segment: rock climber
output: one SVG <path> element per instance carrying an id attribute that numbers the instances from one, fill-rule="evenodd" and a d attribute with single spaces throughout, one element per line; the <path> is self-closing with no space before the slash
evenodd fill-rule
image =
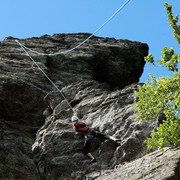
<path id="1" fill-rule="evenodd" d="M 86 156 L 91 159 L 90 164 L 96 162 L 97 162 L 96 158 L 92 155 L 90 151 L 90 147 L 91 143 L 94 138 L 99 138 L 102 140 L 100 141 L 110 140 L 116 142 L 118 144 L 120 143 L 120 139 L 117 139 L 112 136 L 106 135 L 95 130 L 89 127 L 85 124 L 85 122 L 79 120 L 78 116 L 74 115 L 71 117 L 72 123 L 72 125 L 74 130 L 76 134 L 80 134 L 83 135 L 84 139 L 84 142 L 82 151 L 84 154 Z"/>

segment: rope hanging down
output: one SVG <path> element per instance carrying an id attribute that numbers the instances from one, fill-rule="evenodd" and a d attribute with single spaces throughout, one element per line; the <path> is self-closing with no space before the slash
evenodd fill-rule
<path id="1" fill-rule="evenodd" d="M 128 0 L 118 8 L 104 23 L 96 30 L 86 39 L 76 46 L 71 49 L 65 51 L 54 53 L 49 53 L 51 54 L 45 53 L 41 53 L 37 51 L 35 51 L 23 45 L 18 41 L 16 40 L 17 41 L 19 45 L 23 46 L 24 49 L 28 50 L 28 51 L 39 55 L 46 56 L 54 56 L 62 54 L 68 53 L 78 48 L 88 41 L 91 38 L 95 35 L 113 18 L 131 1 L 132 0 Z"/>
<path id="2" fill-rule="evenodd" d="M 69 107 L 70 107 L 73 112 L 74 115 L 76 115 L 76 113 L 72 106 L 70 104 L 67 99 L 63 93 L 56 85 L 49 77 L 42 69 L 30 55 L 22 44 L 20 44 L 16 39 L 16 41 L 24 51 L 26 54 L 37 67 L 43 74 L 50 82 L 55 88 L 62 96 L 67 103 Z"/>
<path id="3" fill-rule="evenodd" d="M 40 53 L 29 48 L 28 48 L 22 44 L 17 40 L 15 40 L 17 43 L 23 50 L 26 54 L 37 67 L 42 73 L 49 81 L 62 96 L 67 103 L 70 108 L 73 112 L 74 115 L 77 115 L 76 111 L 73 108 L 70 104 L 67 99 L 63 93 L 56 85 L 48 76 L 40 67 L 28 52 L 28 51 L 39 55 L 46 56 L 54 56 L 62 54 L 68 53 L 78 48 L 84 44 L 86 42 L 93 36 L 103 28 L 115 15 L 127 5 L 130 0 L 127 0 L 124 4 L 119 7 L 107 20 L 91 35 L 86 39 L 79 44 L 73 48 L 62 52 L 53 53 L 53 54 Z"/>

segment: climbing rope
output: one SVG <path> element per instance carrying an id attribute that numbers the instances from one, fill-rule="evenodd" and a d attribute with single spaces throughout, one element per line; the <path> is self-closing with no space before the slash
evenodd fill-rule
<path id="1" fill-rule="evenodd" d="M 43 70 L 36 62 L 32 57 L 27 51 L 24 46 L 20 43 L 18 43 L 20 42 L 16 40 L 16 41 L 20 46 L 26 54 L 37 67 L 42 73 L 49 81 L 55 88 L 62 96 L 67 103 L 70 108 L 73 112 L 74 115 L 76 115 L 76 113 L 72 106 L 70 104 L 67 99 L 63 93 L 56 85 L 49 77 Z"/>
<path id="2" fill-rule="evenodd" d="M 73 112 L 74 115 L 77 115 L 76 111 L 73 108 L 63 93 L 49 77 L 43 70 L 36 62 L 28 52 L 28 51 L 39 55 L 46 56 L 54 56 L 62 54 L 68 53 L 78 48 L 88 41 L 91 38 L 104 27 L 107 23 L 121 11 L 131 0 L 128 0 L 118 8 L 104 23 L 86 39 L 79 44 L 73 48 L 62 52 L 52 53 L 54 54 L 41 53 L 37 51 L 35 51 L 27 47 L 21 43 L 17 40 L 15 40 L 20 47 L 22 48 L 25 53 L 37 67 L 42 73 L 49 81 L 62 96 L 67 103 L 70 108 Z"/>
<path id="3" fill-rule="evenodd" d="M 95 35 L 111 20 L 127 5 L 131 0 L 126 0 L 125 3 L 120 6 L 106 21 L 96 30 L 87 38 L 79 44 L 71 49 L 60 52 L 54 53 L 49 53 L 51 54 L 45 53 L 41 53 L 37 51 L 35 51 L 23 45 L 24 49 L 28 50 L 28 51 L 39 55 L 46 56 L 54 56 L 62 54 L 68 53 L 78 48 L 88 41 L 91 38 Z M 15 41 L 19 43 L 18 44 L 22 46 L 22 44 L 17 40 Z"/>

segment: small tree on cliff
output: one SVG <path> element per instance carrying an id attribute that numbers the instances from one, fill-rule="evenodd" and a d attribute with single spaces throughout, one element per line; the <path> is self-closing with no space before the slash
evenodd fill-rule
<path id="1" fill-rule="evenodd" d="M 135 92 L 135 96 L 137 96 L 138 100 L 135 106 L 137 113 L 137 119 L 142 121 L 151 120 L 156 118 L 159 113 L 164 113 L 165 117 L 162 124 L 159 125 L 156 130 L 151 133 L 149 138 L 145 141 L 148 148 L 160 147 L 161 148 L 166 145 L 170 145 L 174 147 L 180 145 L 180 73 L 178 70 L 178 64 L 180 61 L 180 55 L 174 52 L 173 48 L 168 48 L 166 47 L 162 49 L 162 53 L 161 60 L 156 61 L 160 64 L 166 67 L 168 71 L 173 71 L 174 75 L 170 77 L 164 77 L 156 79 L 153 75 L 150 76 L 148 82 L 141 86 L 138 86 L 138 90 Z M 180 45 L 180 23 L 178 26 L 178 15 L 173 17 L 172 10 L 172 6 L 166 3 L 164 5 L 168 15 L 168 19 L 169 23 L 173 30 L 173 35 L 176 39 L 178 44 Z M 149 54 L 145 59 L 146 61 L 152 63 L 154 66 L 154 58 L 152 54 Z"/>

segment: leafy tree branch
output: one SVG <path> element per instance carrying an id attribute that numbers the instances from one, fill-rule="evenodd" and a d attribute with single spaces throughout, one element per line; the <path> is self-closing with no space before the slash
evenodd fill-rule
<path id="1" fill-rule="evenodd" d="M 161 59 L 156 62 L 166 67 L 168 71 L 173 71 L 174 75 L 170 77 L 163 77 L 156 79 L 153 74 L 149 78 L 148 82 L 141 86 L 139 84 L 137 92 L 135 90 L 135 95 L 138 100 L 135 105 L 136 113 L 137 111 L 137 120 L 144 121 L 151 120 L 155 120 L 159 113 L 163 113 L 166 117 L 158 127 L 151 133 L 149 138 L 145 141 L 148 148 L 156 148 L 160 147 L 161 148 L 168 145 L 175 147 L 180 145 L 180 73 L 178 70 L 178 64 L 180 61 L 180 55 L 174 52 L 173 48 L 164 47 L 162 50 L 162 54 Z M 172 10 L 172 6 L 166 3 L 165 4 L 165 9 L 167 12 L 169 24 L 173 30 L 173 35 L 176 39 L 178 44 L 180 45 L 180 25 L 178 25 L 178 16 L 173 16 Z M 149 62 L 155 65 L 153 54 L 149 54 L 145 59 L 145 61 Z"/>

